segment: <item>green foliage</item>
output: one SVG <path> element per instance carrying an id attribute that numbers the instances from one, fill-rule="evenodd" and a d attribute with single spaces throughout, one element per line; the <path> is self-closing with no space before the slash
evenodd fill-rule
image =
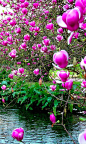
<path id="1" fill-rule="evenodd" d="M 82 121 L 86 121 L 86 118 L 82 117 L 79 117 L 79 120 Z"/>

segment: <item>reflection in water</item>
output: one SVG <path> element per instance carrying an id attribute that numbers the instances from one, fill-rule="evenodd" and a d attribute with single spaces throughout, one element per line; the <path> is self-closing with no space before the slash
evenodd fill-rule
<path id="1" fill-rule="evenodd" d="M 24 140 L 25 144 L 73 144 L 72 140 L 71 139 L 64 130 L 61 126 L 54 126 L 52 129 L 51 124 L 51 123 L 49 119 L 49 115 L 46 114 L 41 112 L 26 111 L 20 108 L 18 109 L 9 109 L 3 110 L 3 108 L 0 108 L 0 144 L 19 144 L 21 143 L 16 140 L 14 140 L 11 136 L 12 130 L 16 128 L 21 127 L 24 129 L 25 133 L 24 132 L 24 137 L 23 142 Z M 76 142 L 78 144 L 78 137 L 79 133 L 81 133 L 85 128 L 86 122 L 79 122 L 77 114 L 76 116 L 73 115 L 68 117 L 67 118 L 64 123 L 68 125 L 66 127 L 68 131 L 69 131 Z"/>

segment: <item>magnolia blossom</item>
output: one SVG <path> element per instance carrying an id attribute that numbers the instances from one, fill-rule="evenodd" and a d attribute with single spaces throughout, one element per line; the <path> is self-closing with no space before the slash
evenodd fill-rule
<path id="1" fill-rule="evenodd" d="M 26 43 L 22 43 L 21 46 L 23 49 L 26 49 L 27 46 Z"/>
<path id="2" fill-rule="evenodd" d="M 64 50 L 59 51 L 61 52 L 54 53 L 53 58 L 54 63 L 56 64 L 61 68 L 65 68 L 67 66 L 68 62 L 68 57 L 69 59 L 68 53 Z"/>
<path id="3" fill-rule="evenodd" d="M 51 90 L 54 91 L 56 90 L 56 85 L 50 85 Z"/>
<path id="4" fill-rule="evenodd" d="M 30 40 L 30 35 L 26 34 L 25 36 L 24 34 L 24 40 Z"/>
<path id="5" fill-rule="evenodd" d="M 33 71 L 33 72 L 35 75 L 39 75 L 39 69 L 38 68 Z"/>
<path id="6" fill-rule="evenodd" d="M 43 42 L 44 45 L 48 46 L 50 42 L 50 40 L 48 39 L 44 39 Z"/>
<path id="7" fill-rule="evenodd" d="M 83 131 L 85 132 L 80 133 L 78 138 L 79 144 L 86 144 L 86 130 Z"/>
<path id="8" fill-rule="evenodd" d="M 19 68 L 18 71 L 19 73 L 23 74 L 24 72 L 24 68 Z"/>
<path id="9" fill-rule="evenodd" d="M 81 87 L 82 87 L 86 88 L 86 81 L 85 80 L 81 83 Z"/>
<path id="10" fill-rule="evenodd" d="M 29 25 L 33 27 L 35 27 L 35 21 L 31 21 Z"/>
<path id="11" fill-rule="evenodd" d="M 12 79 L 13 79 L 13 74 L 9 74 L 8 77 Z"/>
<path id="12" fill-rule="evenodd" d="M 68 90 L 72 89 L 73 84 L 73 80 L 71 79 L 68 80 L 64 83 L 62 83 L 62 86 Z"/>
<path id="13" fill-rule="evenodd" d="M 29 11 L 25 8 L 24 9 L 23 7 L 22 12 L 25 16 L 28 12 Z"/>
<path id="14" fill-rule="evenodd" d="M 45 45 L 44 47 L 41 48 L 41 52 L 43 52 L 47 53 L 48 49 Z"/>
<path id="15" fill-rule="evenodd" d="M 80 63 L 81 68 L 86 70 L 86 55 L 83 60 L 82 58 L 82 61 Z"/>
<path id="16" fill-rule="evenodd" d="M 5 99 L 3 97 L 2 99 L 2 103 L 5 103 Z"/>
<path id="17" fill-rule="evenodd" d="M 60 78 L 62 82 L 66 82 L 68 77 L 69 77 L 69 72 L 67 71 L 68 72 L 62 71 L 58 71 L 57 74 L 58 78 Z"/>
<path id="18" fill-rule="evenodd" d="M 53 80 L 53 84 L 56 84 L 56 82 L 57 81 Z"/>
<path id="19" fill-rule="evenodd" d="M 52 3 L 55 4 L 57 3 L 57 0 L 52 0 Z"/>
<path id="20" fill-rule="evenodd" d="M 21 34 L 21 28 L 16 28 L 15 31 L 16 33 Z"/>
<path id="21" fill-rule="evenodd" d="M 66 10 L 68 11 L 64 12 L 62 16 L 58 16 L 57 18 L 57 22 L 59 26 L 63 28 L 67 28 L 68 30 L 73 31 L 77 30 L 79 27 L 79 22 L 82 18 L 83 14 L 82 16 L 82 10 L 78 7 L 73 8 L 75 9 Z"/>
<path id="22" fill-rule="evenodd" d="M 53 23 L 50 23 L 46 25 L 46 29 L 51 30 L 55 27 L 54 26 Z"/>
<path id="23" fill-rule="evenodd" d="M 55 45 L 51 45 L 50 48 L 51 50 L 55 50 L 56 49 Z"/>
<path id="24" fill-rule="evenodd" d="M 54 124 L 56 121 L 55 115 L 52 113 L 50 116 L 50 121 Z"/>
<path id="25" fill-rule="evenodd" d="M 62 34 L 63 33 L 63 29 L 62 28 L 58 28 L 57 31 L 58 33 Z"/>
<path id="26" fill-rule="evenodd" d="M 18 141 L 21 141 L 23 139 L 24 133 L 24 132 L 23 128 L 17 128 L 13 130 L 12 133 L 12 137 Z"/>
<path id="27" fill-rule="evenodd" d="M 6 85 L 4 85 L 0 88 L 5 91 L 6 89 Z"/>
<path id="28" fill-rule="evenodd" d="M 66 0 L 71 4 L 73 4 L 73 1 L 75 0 Z"/>
<path id="29" fill-rule="evenodd" d="M 17 54 L 16 49 L 13 49 L 8 55 L 13 58 L 17 57 L 16 54 L 16 52 Z"/>
<path id="30" fill-rule="evenodd" d="M 18 70 L 17 72 L 17 70 L 13 70 L 12 73 L 13 75 L 17 75 Z"/>
<path id="31" fill-rule="evenodd" d="M 59 43 L 63 38 L 63 35 L 62 37 L 59 33 L 56 38 Z"/>

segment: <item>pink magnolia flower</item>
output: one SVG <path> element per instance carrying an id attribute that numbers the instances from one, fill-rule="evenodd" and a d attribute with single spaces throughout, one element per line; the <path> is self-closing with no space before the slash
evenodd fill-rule
<path id="1" fill-rule="evenodd" d="M 61 68 L 65 68 L 67 66 L 68 62 L 68 57 L 69 59 L 68 53 L 64 50 L 59 51 L 61 52 L 54 53 L 53 58 L 54 63 L 56 64 Z"/>
<path id="2" fill-rule="evenodd" d="M 24 72 L 24 68 L 19 68 L 18 71 L 19 73 L 23 74 Z"/>
<path id="3" fill-rule="evenodd" d="M 67 4 L 63 6 L 64 11 L 68 10 L 68 9 L 71 7 Z"/>
<path id="4" fill-rule="evenodd" d="M 28 12 L 29 11 L 25 8 L 24 9 L 23 7 L 22 12 L 25 16 Z"/>
<path id="5" fill-rule="evenodd" d="M 44 39 L 43 42 L 44 45 L 48 46 L 50 42 L 50 40 L 48 39 Z"/>
<path id="6" fill-rule="evenodd" d="M 21 34 L 21 28 L 16 28 L 15 31 L 16 33 Z"/>
<path id="7" fill-rule="evenodd" d="M 33 3 L 33 6 L 36 10 L 38 8 L 39 4 L 40 3 Z"/>
<path id="8" fill-rule="evenodd" d="M 12 20 L 11 20 L 9 24 L 12 26 L 15 26 L 16 24 L 16 20 L 14 19 Z"/>
<path id="9" fill-rule="evenodd" d="M 54 91 L 56 90 L 56 85 L 50 85 L 51 90 Z"/>
<path id="10" fill-rule="evenodd" d="M 13 75 L 17 75 L 18 70 L 17 72 L 17 70 L 13 70 L 12 73 Z"/>
<path id="11" fill-rule="evenodd" d="M 30 63 L 27 63 L 27 65 L 30 65 Z"/>
<path id="12" fill-rule="evenodd" d="M 7 37 L 7 39 L 8 43 L 9 41 L 12 42 L 13 40 L 12 41 L 12 36 L 11 36 Z"/>
<path id="13" fill-rule="evenodd" d="M 59 43 L 63 38 L 63 35 L 62 37 L 59 33 L 56 38 Z"/>
<path id="14" fill-rule="evenodd" d="M 2 43 L 2 45 L 7 46 L 8 42 L 9 41 L 4 40 Z"/>
<path id="15" fill-rule="evenodd" d="M 13 79 L 13 74 L 9 74 L 8 77 L 12 79 Z"/>
<path id="16" fill-rule="evenodd" d="M 85 132 L 80 133 L 78 139 L 79 144 L 86 144 L 86 130 L 83 131 Z"/>
<path id="17" fill-rule="evenodd" d="M 25 42 L 21 44 L 21 47 L 24 49 L 26 49 L 27 46 Z"/>
<path id="18" fill-rule="evenodd" d="M 23 139 L 24 133 L 24 132 L 23 128 L 17 128 L 13 130 L 12 133 L 12 137 L 18 141 L 21 141 Z"/>
<path id="19" fill-rule="evenodd" d="M 56 84 L 56 82 L 57 81 L 53 80 L 53 84 Z"/>
<path id="20" fill-rule="evenodd" d="M 52 0 L 52 3 L 55 4 L 57 3 L 57 0 Z"/>
<path id="21" fill-rule="evenodd" d="M 31 21 L 29 25 L 33 27 L 35 27 L 35 21 Z"/>
<path id="22" fill-rule="evenodd" d="M 48 36 L 43 36 L 42 40 L 43 38 L 43 40 L 48 38 L 46 37 Z"/>
<path id="23" fill-rule="evenodd" d="M 8 55 L 13 58 L 17 57 L 16 54 L 16 49 L 13 49 Z"/>
<path id="24" fill-rule="evenodd" d="M 37 47 L 40 49 L 42 45 L 41 44 L 37 44 Z"/>
<path id="25" fill-rule="evenodd" d="M 54 26 L 53 23 L 50 23 L 46 25 L 46 29 L 51 30 L 55 27 Z"/>
<path id="26" fill-rule="evenodd" d="M 76 7 L 70 10 L 66 10 L 68 11 L 64 12 L 62 16 L 58 16 L 57 18 L 57 22 L 59 26 L 63 28 L 67 28 L 68 30 L 73 31 L 77 30 L 79 27 L 79 22 L 82 18 L 83 14 L 82 16 L 82 11 L 80 7 Z"/>
<path id="27" fill-rule="evenodd" d="M 71 79 L 68 80 L 64 83 L 62 83 L 62 86 L 68 90 L 72 89 L 73 84 L 73 80 Z"/>
<path id="28" fill-rule="evenodd" d="M 41 52 L 43 52 L 47 53 L 48 49 L 46 46 L 41 48 Z"/>
<path id="29" fill-rule="evenodd" d="M 20 0 L 21 3 L 24 3 L 26 1 L 24 0 Z"/>
<path id="30" fill-rule="evenodd" d="M 25 36 L 24 34 L 24 39 L 29 41 L 30 40 L 30 36 L 31 35 L 27 34 Z"/>
<path id="31" fill-rule="evenodd" d="M 41 31 L 40 30 L 40 28 L 38 27 L 34 27 L 34 31 L 37 32 Z"/>
<path id="32" fill-rule="evenodd" d="M 4 85 L 0 88 L 5 91 L 6 89 L 6 85 Z"/>
<path id="33" fill-rule="evenodd" d="M 86 81 L 85 80 L 81 83 L 81 87 L 82 87 L 86 88 Z"/>
<path id="34" fill-rule="evenodd" d="M 51 50 L 55 50 L 56 49 L 55 45 L 51 45 L 50 48 Z"/>
<path id="35" fill-rule="evenodd" d="M 21 62 L 17 62 L 18 65 L 22 63 Z"/>
<path id="36" fill-rule="evenodd" d="M 82 61 L 80 63 L 81 68 L 86 70 L 86 55 L 83 60 L 82 58 Z"/>
<path id="37" fill-rule="evenodd" d="M 69 0 L 67 1 L 71 4 L 73 4 L 73 1 L 75 0 Z"/>
<path id="38" fill-rule="evenodd" d="M 3 98 L 2 97 L 2 102 L 5 103 L 5 99 Z"/>
<path id="39" fill-rule="evenodd" d="M 61 34 L 63 33 L 63 29 L 62 28 L 58 28 L 60 29 L 57 29 L 57 32 Z"/>
<path id="40" fill-rule="evenodd" d="M 25 1 L 24 3 L 24 7 L 27 8 L 29 6 L 29 2 Z"/>
<path id="41" fill-rule="evenodd" d="M 54 124 L 56 121 L 56 119 L 53 113 L 50 115 L 50 121 Z"/>
<path id="42" fill-rule="evenodd" d="M 86 1 L 84 0 L 76 0 L 75 3 L 76 8 L 77 7 L 80 7 L 82 10 L 84 15 L 85 13 Z"/>
<path id="43" fill-rule="evenodd" d="M 62 82 L 66 82 L 68 77 L 69 77 L 69 72 L 67 71 L 68 72 L 63 71 L 59 71 L 58 73 L 57 71 L 57 75 L 61 80 Z"/>
<path id="44" fill-rule="evenodd" d="M 39 69 L 38 68 L 33 71 L 33 72 L 35 75 L 39 75 Z"/>

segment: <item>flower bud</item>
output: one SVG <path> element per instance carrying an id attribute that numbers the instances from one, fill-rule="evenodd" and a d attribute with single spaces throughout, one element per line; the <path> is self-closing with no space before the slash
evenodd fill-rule
<path id="1" fill-rule="evenodd" d="M 76 57 L 74 57 L 73 60 L 73 66 L 76 66 L 77 64 Z"/>
<path id="2" fill-rule="evenodd" d="M 56 121 L 56 119 L 53 113 L 50 115 L 50 121 L 54 124 Z"/>
<path id="3" fill-rule="evenodd" d="M 42 79 L 40 77 L 39 82 L 40 87 L 42 84 Z"/>

